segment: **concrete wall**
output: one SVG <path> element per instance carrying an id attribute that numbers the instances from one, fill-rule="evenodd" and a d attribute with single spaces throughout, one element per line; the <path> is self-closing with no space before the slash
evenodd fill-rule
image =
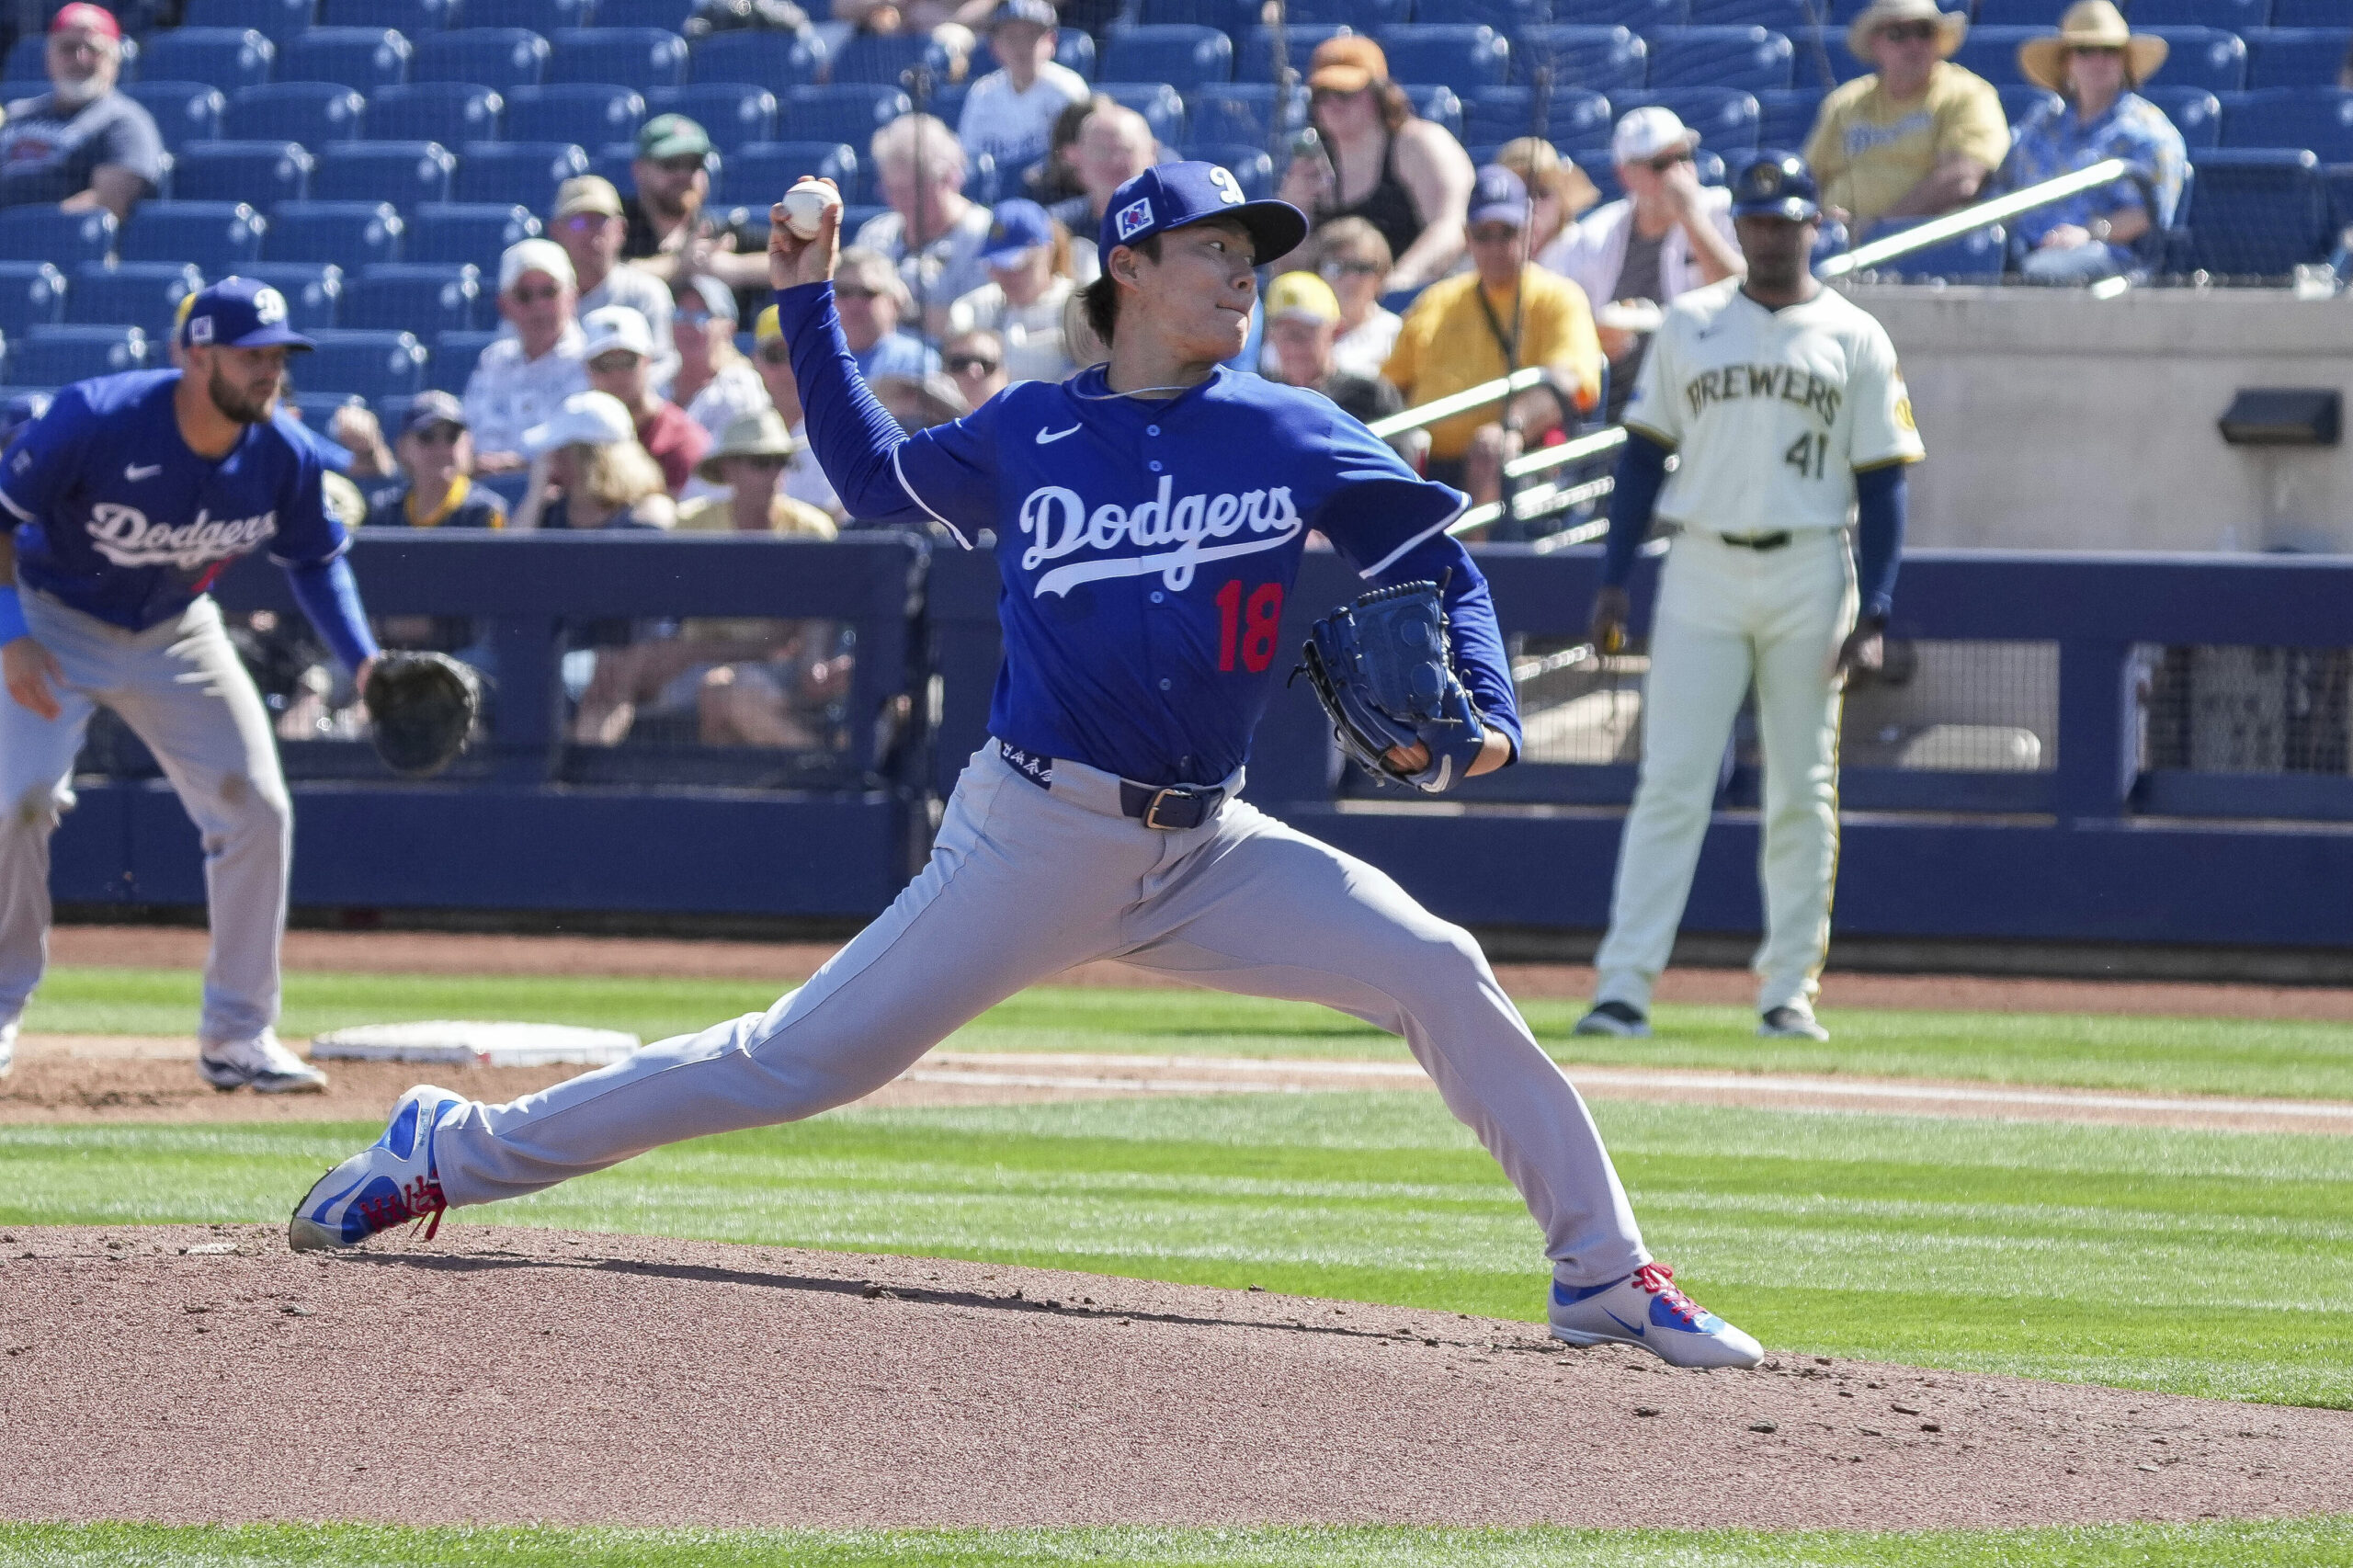
<path id="1" fill-rule="evenodd" d="M 2215 426 L 2237 389 L 2265 386 L 2336 388 L 2353 404 L 2353 300 L 2298 301 L 2283 290 L 2136 290 L 2104 302 L 2080 290 L 1859 286 L 1851 296 L 1885 324 L 1900 354 L 1930 460 L 1914 471 L 1910 542 L 1917 547 L 2353 552 L 2353 443 L 2332 449 L 2269 449 L 2226 447 Z"/>

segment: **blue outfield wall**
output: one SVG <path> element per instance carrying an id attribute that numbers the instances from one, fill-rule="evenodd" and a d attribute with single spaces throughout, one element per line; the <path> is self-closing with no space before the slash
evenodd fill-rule
<path id="1" fill-rule="evenodd" d="M 423 784 L 395 781 L 342 746 L 339 777 L 298 784 L 294 902 L 313 906 L 848 917 L 879 912 L 922 860 L 933 804 L 982 739 L 999 653 L 994 558 L 870 534 L 826 545 L 758 540 L 401 535 L 359 538 L 353 555 L 371 612 L 469 614 L 494 621 L 499 678 L 490 734 L 449 777 Z M 2138 774 L 2135 643 L 2353 647 L 2353 563 L 2313 558 L 1922 552 L 1906 559 L 1894 633 L 1916 639 L 2055 642 L 2059 652 L 2058 765 L 2039 774 L 1847 768 L 1836 927 L 1842 936 L 2334 948 L 2353 940 L 2353 778 L 2303 774 Z M 687 614 L 836 618 L 858 631 L 852 744 L 838 766 L 788 789 L 580 778 L 581 750 L 563 744 L 559 661 L 565 621 Z M 1305 687 L 1277 690 L 1253 755 L 1248 793 L 1263 806 L 1388 870 L 1439 913 L 1474 926 L 1590 931 L 1603 926 L 1631 767 L 1521 765 L 1432 803 L 1345 775 Z M 53 888 L 61 902 L 165 903 L 201 902 L 197 837 L 160 780 L 86 779 L 56 843 Z M 1503 545 L 1479 551 L 1507 631 L 1574 638 L 1596 585 L 1597 552 Z M 1693 932 L 1753 933 L 1760 923 L 1754 816 L 1725 810 L 1711 828 L 1685 926 Z M 1286 608 L 1285 648 L 1296 648 L 1309 620 L 1360 587 L 1335 556 L 1311 554 Z M 219 595 L 230 608 L 293 608 L 278 572 L 250 561 L 227 575 Z M 1634 592 L 1640 616 L 1651 597 L 1647 564 Z"/>

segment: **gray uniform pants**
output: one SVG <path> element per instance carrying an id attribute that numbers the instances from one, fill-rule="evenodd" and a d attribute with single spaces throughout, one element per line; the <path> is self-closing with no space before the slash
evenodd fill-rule
<path id="1" fill-rule="evenodd" d="M 224 632 L 217 604 L 200 597 L 178 618 L 137 633 L 111 626 L 29 589 L 19 592 L 31 635 L 56 658 L 63 673 L 60 718 L 46 721 L 0 692 L 0 783 L 6 809 L 0 820 L 0 1019 L 19 1015 L 44 971 L 51 919 L 50 839 L 63 813 L 74 804 L 71 769 L 97 706 L 115 710 L 152 750 L 202 836 L 211 934 L 199 1033 L 206 1041 L 247 1038 L 274 1024 L 280 1001 L 279 956 L 290 854 L 291 808 L 263 702 Z"/>
<path id="2" fill-rule="evenodd" d="M 1121 814 L 1116 777 L 1057 760 L 1051 791 L 1018 774 L 989 746 L 972 759 L 954 792 L 929 863 L 884 915 L 773 1008 L 650 1045 L 626 1060 L 504 1106 L 469 1105 L 437 1132 L 436 1158 L 446 1199 L 464 1205 L 522 1195 L 686 1138 L 801 1119 L 855 1100 L 893 1080 L 949 1033 L 1000 1000 L 1084 961 L 1109 957 L 1223 991 L 1323 1003 L 1404 1038 L 1452 1110 L 1498 1160 L 1537 1219 L 1558 1278 L 1578 1286 L 1615 1280 L 1648 1260 L 1629 1203 L 1582 1098 L 1536 1043 L 1469 934 L 1427 914 L 1384 874 L 1234 801 L 1198 829 L 1158 832 Z"/>

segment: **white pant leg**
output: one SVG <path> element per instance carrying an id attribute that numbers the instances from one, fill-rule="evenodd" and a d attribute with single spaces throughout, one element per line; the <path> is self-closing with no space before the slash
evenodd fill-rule
<path id="1" fill-rule="evenodd" d="M 1644 687 L 1643 756 L 1635 795 L 1622 831 L 1608 930 L 1597 954 L 1597 1001 L 1617 1001 L 1648 1012 L 1655 980 L 1667 965 L 1711 816 L 1732 726 L 1752 679 L 1754 653 L 1746 620 L 1754 554 L 1686 533 L 1670 550 L 1654 617 L 1650 671 Z"/>
<path id="2" fill-rule="evenodd" d="M 1455 1116 L 1473 1131 L 1519 1191 L 1540 1228 L 1559 1278 L 1578 1286 L 1613 1281 L 1649 1260 L 1631 1208 L 1586 1108 L 1562 1071 L 1540 1050 L 1470 934 L 1430 915 L 1384 873 L 1236 801 L 1222 813 L 1214 838 L 1168 864 L 1125 927 L 1146 941 L 1120 955 L 1126 960 L 1224 991 L 1321 1003 L 1404 1037 Z"/>
<path id="3" fill-rule="evenodd" d="M 1832 676 L 1839 645 L 1855 623 L 1858 603 L 1851 553 L 1844 532 L 1803 531 L 1770 563 L 1769 607 L 1757 638 L 1756 704 L 1763 765 L 1760 869 L 1767 931 L 1756 956 L 1759 1012 L 1813 998 L 1827 945 L 1837 849 L 1837 743 L 1844 685 Z"/>
<path id="4" fill-rule="evenodd" d="M 56 692 L 63 712 L 57 720 L 44 720 L 0 691 L 0 806 L 6 813 L 0 821 L 0 1023 L 19 1017 L 44 973 L 51 918 L 50 840 L 63 812 L 73 808 L 72 769 L 95 709 L 93 701 L 69 679 Z"/>

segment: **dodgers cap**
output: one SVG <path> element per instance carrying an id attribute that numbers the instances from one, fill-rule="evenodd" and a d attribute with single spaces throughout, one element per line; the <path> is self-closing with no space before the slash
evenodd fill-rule
<path id="1" fill-rule="evenodd" d="M 195 293 L 179 332 L 183 347 L 248 348 L 279 346 L 306 350 L 315 347 L 314 341 L 289 327 L 287 301 L 277 289 L 259 281 L 232 275 Z"/>
<path id="2" fill-rule="evenodd" d="M 1118 245 L 1132 246 L 1156 234 L 1211 218 L 1231 217 L 1241 222 L 1254 238 L 1256 264 L 1263 266 L 1295 249 L 1308 234 L 1308 220 L 1297 208 L 1279 199 L 1248 200 L 1231 172 L 1211 162 L 1188 161 L 1153 165 L 1121 185 L 1108 202 L 1098 235 L 1098 252 L 1106 259 Z"/>
<path id="3" fill-rule="evenodd" d="M 1767 150 L 1740 170 L 1733 183 L 1733 217 L 1768 216 L 1802 222 L 1817 221 L 1821 215 L 1816 181 L 1802 157 L 1785 151 Z"/>

